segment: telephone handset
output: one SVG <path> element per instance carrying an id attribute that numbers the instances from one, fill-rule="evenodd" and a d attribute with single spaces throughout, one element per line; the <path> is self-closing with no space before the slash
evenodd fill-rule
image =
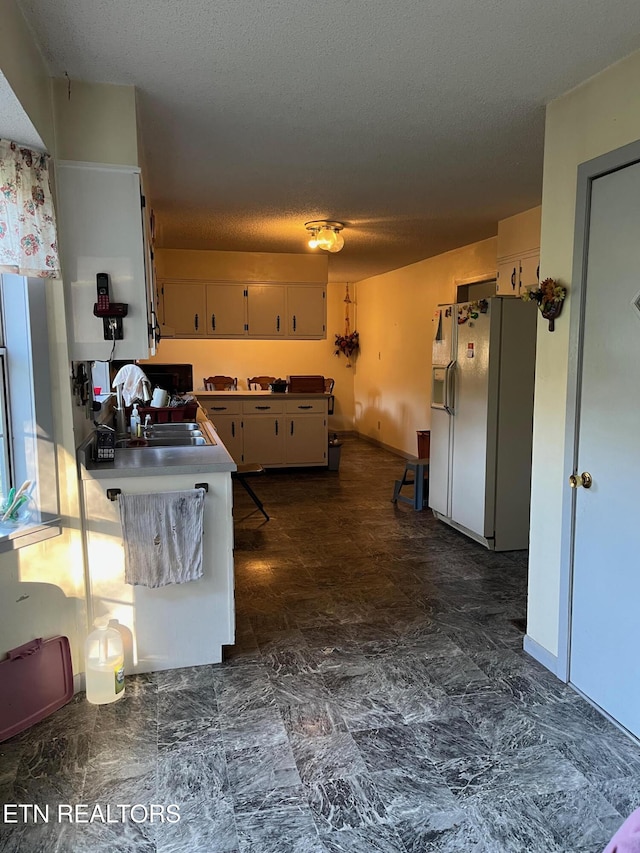
<path id="1" fill-rule="evenodd" d="M 109 276 L 105 273 L 98 273 L 96 277 L 97 283 L 97 308 L 98 316 L 109 316 L 108 312 L 110 304 L 109 289 Z"/>
<path id="2" fill-rule="evenodd" d="M 109 276 L 106 272 L 96 274 L 97 300 L 93 307 L 93 315 L 103 319 L 104 340 L 123 340 L 122 318 L 128 315 L 128 303 L 111 302 L 109 294 Z"/>

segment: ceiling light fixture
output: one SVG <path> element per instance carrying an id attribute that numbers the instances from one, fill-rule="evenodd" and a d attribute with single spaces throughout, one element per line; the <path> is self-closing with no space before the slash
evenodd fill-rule
<path id="1" fill-rule="evenodd" d="M 305 223 L 305 227 L 310 234 L 310 238 L 308 242 L 309 247 L 313 249 L 318 248 L 333 253 L 339 252 L 344 246 L 344 239 L 341 232 L 344 227 L 343 223 L 325 220 L 318 220 Z"/>

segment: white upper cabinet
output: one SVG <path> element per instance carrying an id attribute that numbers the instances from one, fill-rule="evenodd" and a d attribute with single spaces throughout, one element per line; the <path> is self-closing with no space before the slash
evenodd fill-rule
<path id="1" fill-rule="evenodd" d="M 242 284 L 221 282 L 206 284 L 207 326 L 207 336 L 227 337 L 244 336 L 246 328 L 245 288 Z"/>
<path id="2" fill-rule="evenodd" d="M 499 259 L 498 264 L 497 287 L 497 296 L 520 296 L 530 288 L 538 287 L 539 263 L 539 250 L 532 251 L 508 258 Z"/>
<path id="3" fill-rule="evenodd" d="M 127 314 L 122 320 L 122 339 L 115 342 L 113 357 L 117 359 L 148 358 L 153 352 L 153 333 L 155 322 L 155 291 L 152 256 L 145 238 L 139 169 L 133 168 L 60 161 L 56 165 L 55 173 L 59 237 L 67 316 L 70 359 L 75 360 L 108 360 L 115 341 L 105 338 L 103 318 L 94 316 L 93 309 L 97 299 L 97 273 L 108 273 L 110 280 L 110 302 L 128 304 Z"/>
<path id="4" fill-rule="evenodd" d="M 161 312 L 163 337 L 202 338 L 298 339 L 326 339 L 326 286 L 321 283 L 258 283 L 163 280 L 159 283 L 163 307 Z"/>
<path id="5" fill-rule="evenodd" d="M 167 336 L 196 338 L 207 336 L 207 313 L 205 285 L 200 283 L 170 282 L 163 282 L 161 289 L 164 307 L 163 314 L 163 335 Z"/>
<path id="6" fill-rule="evenodd" d="M 520 261 L 520 296 L 529 289 L 534 289 L 538 287 L 539 283 L 539 252 L 537 252 L 522 257 Z"/>
<path id="7" fill-rule="evenodd" d="M 288 336 L 298 338 L 322 338 L 326 336 L 326 288 L 312 285 L 296 284 L 289 284 L 287 288 L 287 304 Z"/>
<path id="8" fill-rule="evenodd" d="M 275 337 L 285 337 L 285 326 L 286 308 L 285 304 L 286 290 L 285 286 L 272 284 L 267 285 L 249 284 L 247 288 L 248 324 L 248 333 L 250 337 L 270 338 Z"/>
<path id="9" fill-rule="evenodd" d="M 498 225 L 497 246 L 498 275 L 497 282 L 497 295 L 521 297 L 527 290 L 538 287 L 540 246 L 541 216 L 541 207 L 536 207 L 499 221 Z"/>

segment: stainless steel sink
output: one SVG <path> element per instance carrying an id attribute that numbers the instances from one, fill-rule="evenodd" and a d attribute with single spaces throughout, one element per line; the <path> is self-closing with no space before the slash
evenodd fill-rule
<path id="1" fill-rule="evenodd" d="M 163 433 L 178 433 L 182 434 L 197 431 L 200 436 L 201 433 L 199 424 L 195 422 L 171 422 L 169 423 L 154 424 L 149 428 L 151 432 L 156 434 Z"/>
<path id="2" fill-rule="evenodd" d="M 140 445 L 136 439 L 120 439 L 116 446 L 129 449 L 139 449 L 159 447 L 206 446 L 215 444 L 201 428 L 201 425 L 195 422 L 178 422 L 174 423 L 153 424 L 147 428 L 140 437 Z"/>
<path id="3" fill-rule="evenodd" d="M 200 446 L 208 444 L 207 439 L 199 433 L 197 435 L 183 434 L 166 434 L 162 436 L 151 436 L 146 438 L 147 446 L 152 447 L 179 446 Z"/>

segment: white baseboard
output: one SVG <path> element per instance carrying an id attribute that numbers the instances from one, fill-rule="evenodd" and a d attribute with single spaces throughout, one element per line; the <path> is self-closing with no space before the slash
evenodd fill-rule
<path id="1" fill-rule="evenodd" d="M 527 634 L 524 639 L 523 646 L 524 651 L 555 675 L 558 676 L 558 660 L 557 656 L 553 654 L 543 647 Z"/>

